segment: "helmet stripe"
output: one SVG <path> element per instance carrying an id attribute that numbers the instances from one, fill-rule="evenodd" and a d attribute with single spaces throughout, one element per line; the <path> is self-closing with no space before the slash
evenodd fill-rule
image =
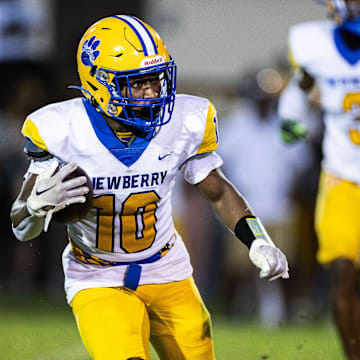
<path id="1" fill-rule="evenodd" d="M 155 55 L 158 54 L 157 45 L 156 47 L 155 41 L 149 30 L 144 24 L 143 22 L 136 18 L 132 18 L 139 23 L 142 28 L 143 26 L 143 28 L 146 32 L 147 33 L 152 44 L 152 46 L 154 50 L 154 54 L 151 55 Z"/>
<path id="2" fill-rule="evenodd" d="M 158 50 L 155 42 L 153 37 L 148 29 L 144 24 L 143 22 L 136 18 L 132 18 L 136 21 L 141 25 L 148 35 L 149 39 L 150 38 L 154 51 L 154 55 L 157 54 L 158 54 Z"/>
<path id="3" fill-rule="evenodd" d="M 344 0 L 333 0 L 333 2 L 334 6 L 338 13 L 342 16 L 346 16 L 347 10 Z"/>
<path id="4" fill-rule="evenodd" d="M 156 55 L 158 53 L 157 48 L 155 42 L 148 29 L 144 25 L 143 23 L 134 17 L 127 15 L 115 15 L 115 17 L 125 22 L 134 32 L 139 39 L 145 55 L 146 56 Z"/>

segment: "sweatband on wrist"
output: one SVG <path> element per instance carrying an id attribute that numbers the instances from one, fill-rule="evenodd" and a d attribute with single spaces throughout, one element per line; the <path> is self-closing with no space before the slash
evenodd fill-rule
<path id="1" fill-rule="evenodd" d="M 252 242 L 256 239 L 263 239 L 273 246 L 273 243 L 266 231 L 260 220 L 256 216 L 250 215 L 246 215 L 239 220 L 236 225 L 234 232 L 237 237 L 250 249 Z"/>

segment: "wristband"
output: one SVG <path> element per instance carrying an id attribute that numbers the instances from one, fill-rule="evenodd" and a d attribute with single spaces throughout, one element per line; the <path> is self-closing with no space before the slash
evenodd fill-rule
<path id="1" fill-rule="evenodd" d="M 256 239 L 263 239 L 271 245 L 274 245 L 270 238 L 260 220 L 256 216 L 250 215 L 246 215 L 241 218 L 236 224 L 234 232 L 237 237 L 250 249 L 252 242 Z"/>

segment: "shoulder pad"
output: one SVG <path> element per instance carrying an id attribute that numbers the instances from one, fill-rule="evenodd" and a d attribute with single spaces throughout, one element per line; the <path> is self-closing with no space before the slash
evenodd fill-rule
<path id="1" fill-rule="evenodd" d="M 27 158 L 31 160 L 42 161 L 44 161 L 49 159 L 53 157 L 53 155 L 37 146 L 29 139 L 27 137 L 26 142 L 24 148 L 24 152 Z"/>

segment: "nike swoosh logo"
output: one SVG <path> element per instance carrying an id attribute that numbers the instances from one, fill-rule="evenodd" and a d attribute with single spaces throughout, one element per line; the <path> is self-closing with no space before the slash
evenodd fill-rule
<path id="1" fill-rule="evenodd" d="M 158 157 L 159 160 L 162 160 L 167 157 L 173 154 L 171 153 L 173 152 L 166 154 L 162 156 L 160 154 Z"/>
<path id="2" fill-rule="evenodd" d="M 37 191 L 35 192 L 37 196 L 38 196 L 50 190 L 55 187 L 55 184 L 50 187 L 44 190 L 40 191 L 35 190 Z"/>

